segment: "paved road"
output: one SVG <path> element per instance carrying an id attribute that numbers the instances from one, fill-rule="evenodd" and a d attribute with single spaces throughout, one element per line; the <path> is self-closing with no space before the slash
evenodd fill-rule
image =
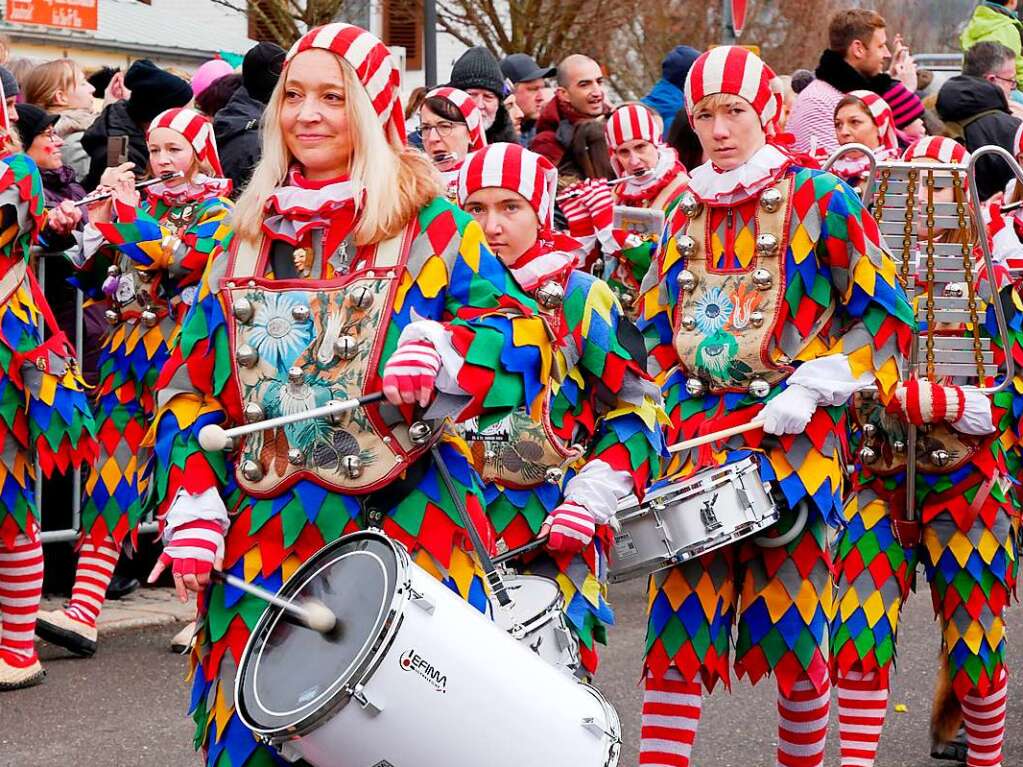
<path id="1" fill-rule="evenodd" d="M 104 638 L 98 656 L 88 661 L 70 659 L 54 648 L 44 646 L 43 655 L 49 674 L 45 684 L 30 690 L 0 695 L 0 767 L 181 767 L 199 764 L 191 749 L 192 723 L 181 713 L 187 700 L 186 661 L 164 649 L 171 632 L 164 627 Z M 901 639 L 902 649 L 893 702 L 907 705 L 907 713 L 891 713 L 878 763 L 884 767 L 941 767 L 927 757 L 927 724 L 938 640 L 927 594 L 917 594 L 907 609 Z M 732 695 L 718 693 L 706 703 L 703 727 L 693 756 L 700 767 L 756 767 L 773 764 L 775 716 L 773 684 L 754 689 L 737 682 Z M 643 584 L 635 582 L 613 590 L 620 624 L 612 636 L 615 645 L 605 654 L 598 683 L 618 709 L 625 727 L 625 746 L 620 767 L 635 767 L 641 692 L 637 685 L 643 639 Z M 1012 678 L 1005 767 L 1023 766 L 1023 687 Z M 1023 647 L 1017 642 L 1011 651 L 1013 668 L 1023 668 Z M 828 765 L 837 765 L 837 735 L 833 736 Z M 1018 607 L 1009 616 L 1014 624 Z M 539 750 L 537 765 L 544 764 Z"/>

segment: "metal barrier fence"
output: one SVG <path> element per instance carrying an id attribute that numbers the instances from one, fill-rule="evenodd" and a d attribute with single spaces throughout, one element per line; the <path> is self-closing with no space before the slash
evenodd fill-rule
<path id="1" fill-rule="evenodd" d="M 80 468 L 72 471 L 71 525 L 67 528 L 44 530 L 41 535 L 42 543 L 71 542 L 78 540 L 81 529 L 81 517 L 83 482 L 83 472 Z M 84 322 L 84 300 L 81 290 L 75 290 L 74 336 L 73 341 L 77 359 L 81 367 L 85 343 Z M 46 292 L 46 265 L 48 260 L 55 258 L 66 258 L 64 252 L 46 252 L 38 248 L 33 248 L 32 255 L 36 262 L 36 275 L 42 291 Z M 40 525 L 45 528 L 46 506 L 44 483 L 38 457 L 35 461 L 35 493 Z M 157 524 L 151 512 L 144 519 L 139 529 L 141 533 L 157 533 Z M 44 321 L 40 318 L 40 333 L 44 335 L 47 331 Z"/>

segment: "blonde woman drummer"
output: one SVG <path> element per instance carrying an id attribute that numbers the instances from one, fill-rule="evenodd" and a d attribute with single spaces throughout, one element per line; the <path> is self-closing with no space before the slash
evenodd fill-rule
<path id="1" fill-rule="evenodd" d="M 730 681 L 733 624 L 738 623 L 734 641 L 735 671 L 755 683 L 772 673 L 777 683 L 779 716 L 777 764 L 787 767 L 821 767 L 831 699 L 828 655 L 833 586 L 826 527 L 840 521 L 843 494 L 842 463 L 848 397 L 859 388 L 876 384 L 885 397 L 896 383 L 911 338 L 913 314 L 874 221 L 848 186 L 830 174 L 803 168 L 770 141 L 781 110 L 781 95 L 773 71 L 746 49 L 725 46 L 701 55 L 690 72 L 685 89 L 687 111 L 709 161 L 691 172 L 691 180 L 667 222 L 655 264 L 645 281 L 640 320 L 657 367 L 662 369 L 671 443 L 758 420 L 763 428 L 732 437 L 704 455 L 692 450 L 678 454 L 674 468 L 678 475 L 690 475 L 706 464 L 730 463 L 754 455 L 781 509 L 781 519 L 764 543 L 747 539 L 654 575 L 650 590 L 641 763 L 687 767 L 698 724 L 703 691 Z"/>
<path id="2" fill-rule="evenodd" d="M 153 431 L 158 465 L 153 479 L 163 512 L 165 552 L 152 577 L 169 568 L 179 591 L 202 590 L 191 708 L 208 765 L 274 764 L 277 757 L 246 730 L 234 710 L 232 680 L 248 635 L 264 604 L 223 584 L 208 585 L 214 566 L 272 591 L 317 549 L 347 532 L 375 526 L 405 546 L 417 563 L 481 610 L 488 601 L 456 507 L 457 495 L 485 541 L 492 540 L 478 477 L 469 464 L 464 443 L 440 434 L 441 420 L 428 410 L 434 403 L 444 416 L 502 415 L 513 408 L 540 402 L 551 349 L 534 305 L 487 246 L 477 223 L 443 199 L 443 187 L 426 157 L 405 147 L 398 77 L 387 47 L 359 27 L 339 23 L 311 30 L 292 47 L 266 112 L 263 156 L 235 210 L 231 247 L 212 262 L 160 384 L 165 397 Z M 377 402 L 330 420 L 306 420 L 238 439 L 230 459 L 202 449 L 198 437 L 204 427 L 259 421 L 382 390 L 387 402 Z M 433 443 L 452 476 L 455 496 L 446 491 L 430 448 Z"/>

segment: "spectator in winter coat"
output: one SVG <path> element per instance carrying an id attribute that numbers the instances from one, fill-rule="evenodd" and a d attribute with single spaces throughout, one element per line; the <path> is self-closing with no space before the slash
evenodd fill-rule
<path id="1" fill-rule="evenodd" d="M 999 43 L 981 42 L 969 49 L 965 54 L 962 74 L 947 80 L 938 93 L 936 108 L 948 131 L 957 135 L 971 153 L 984 145 L 997 145 L 1014 154 L 1015 136 L 1022 122 L 1010 114 L 1007 96 L 1007 84 L 1001 83 L 995 75 L 1000 72 L 1004 76 L 1014 69 L 1015 57 L 1012 51 Z M 1004 189 L 1013 175 L 1003 160 L 985 155 L 978 160 L 976 178 L 981 201 Z"/>
<path id="2" fill-rule="evenodd" d="M 546 102 L 544 94 L 546 87 L 546 80 L 555 76 L 557 71 L 555 67 L 541 68 L 532 57 L 522 52 L 505 56 L 500 65 L 502 73 L 512 85 L 515 101 L 522 114 L 519 130 L 519 143 L 527 148 L 536 133 L 536 124 L 541 111 Z"/>
<path id="3" fill-rule="evenodd" d="M 79 179 L 89 174 L 90 157 L 81 146 L 84 133 L 97 119 L 98 113 L 93 110 L 94 87 L 86 78 L 83 70 L 74 61 L 65 58 L 44 63 L 38 66 L 27 76 L 24 93 L 25 101 L 59 117 L 53 129 L 63 142 L 61 153 L 64 165 L 72 169 Z"/>
<path id="4" fill-rule="evenodd" d="M 835 107 L 845 94 L 855 90 L 869 90 L 881 96 L 892 109 L 897 129 L 901 130 L 923 116 L 923 106 L 919 99 L 900 82 L 884 72 L 885 61 L 892 56 L 888 46 L 884 19 L 873 10 L 851 9 L 835 13 L 829 24 L 829 48 L 823 52 L 815 73 L 816 79 L 799 93 L 787 122 L 787 131 L 795 136 L 794 150 L 827 157 L 837 148 L 833 122 Z"/>
<path id="5" fill-rule="evenodd" d="M 488 144 L 501 142 L 518 143 L 518 137 L 513 124 L 503 103 L 505 96 L 504 76 L 497 60 L 491 52 L 484 47 L 478 46 L 466 51 L 453 65 L 449 85 L 465 92 L 472 96 L 482 114 Z"/>
<path id="6" fill-rule="evenodd" d="M 8 120 L 12 125 L 17 122 L 18 118 L 17 112 L 15 108 L 20 92 L 20 85 L 12 72 L 8 69 L 4 67 L 0 67 L 0 83 L 3 87 L 4 103 L 7 112 Z"/>
<path id="7" fill-rule="evenodd" d="M 566 175 L 580 175 L 581 171 L 573 161 L 568 151 L 572 145 L 577 123 L 586 120 L 604 117 L 610 112 L 606 99 L 603 74 L 598 63 L 585 56 L 575 54 L 567 57 L 559 65 L 557 71 L 558 86 L 554 96 L 543 109 L 537 123 L 537 134 L 530 146 L 531 150 L 546 157 Z"/>
<path id="8" fill-rule="evenodd" d="M 977 4 L 972 16 L 961 34 L 960 43 L 964 53 L 981 41 L 997 42 L 1009 48 L 1015 55 L 1015 80 L 1023 89 L 1023 25 L 1016 15 L 1018 0 L 983 0 Z"/>
<path id="9" fill-rule="evenodd" d="M 214 132 L 217 142 L 221 163 L 225 176 L 232 180 L 235 195 L 239 195 L 246 185 L 261 154 L 260 121 L 281 73 L 285 52 L 279 45 L 262 41 L 246 53 L 242 67 L 242 85 L 213 119 Z"/>
<path id="10" fill-rule="evenodd" d="M 690 68 L 701 53 L 690 46 L 678 45 L 662 60 L 662 76 L 654 85 L 648 94 L 641 99 L 642 102 L 660 115 L 663 121 L 665 135 L 669 132 L 675 116 L 684 105 L 684 84 Z"/>
<path id="11" fill-rule="evenodd" d="M 90 169 L 82 184 L 88 192 L 95 189 L 103 172 L 107 167 L 108 151 L 108 139 L 119 136 L 128 136 L 127 161 L 134 164 L 136 175 L 141 176 L 146 173 L 148 165 L 148 148 L 146 140 L 146 129 L 153 118 L 167 109 L 184 106 L 190 102 L 193 95 L 189 83 L 157 66 L 147 59 L 135 61 L 125 74 L 124 85 L 131 91 L 128 99 L 115 102 L 104 108 L 99 117 L 82 137 L 82 146 L 90 157 Z"/>

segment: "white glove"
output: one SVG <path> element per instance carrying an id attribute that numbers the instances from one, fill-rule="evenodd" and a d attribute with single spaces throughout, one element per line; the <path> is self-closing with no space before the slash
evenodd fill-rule
<path id="1" fill-rule="evenodd" d="M 791 384 L 767 403 L 759 415 L 764 421 L 763 429 L 766 433 L 775 435 L 794 434 L 804 431 L 818 406 L 818 397 L 815 392 L 799 384 Z"/>
<path id="2" fill-rule="evenodd" d="M 951 422 L 951 426 L 957 431 L 964 434 L 977 436 L 991 434 L 996 430 L 993 421 L 991 398 L 974 387 L 962 387 L 965 408 L 963 415 L 959 420 Z"/>

